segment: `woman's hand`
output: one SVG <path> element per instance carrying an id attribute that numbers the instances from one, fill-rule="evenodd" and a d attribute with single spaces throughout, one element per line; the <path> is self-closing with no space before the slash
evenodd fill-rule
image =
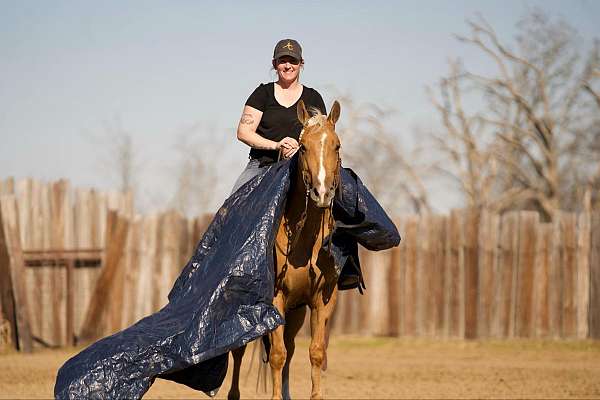
<path id="1" fill-rule="evenodd" d="M 291 157 L 295 154 L 299 147 L 298 142 L 294 138 L 286 137 L 277 143 L 277 150 L 281 151 L 283 157 L 287 159 Z"/>
<path id="2" fill-rule="evenodd" d="M 299 149 L 299 147 L 296 147 L 296 148 L 286 152 L 283 153 L 284 158 L 288 159 L 292 157 Z"/>

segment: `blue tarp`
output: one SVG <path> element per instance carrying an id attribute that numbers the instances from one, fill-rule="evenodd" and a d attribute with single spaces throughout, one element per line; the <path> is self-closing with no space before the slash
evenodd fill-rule
<path id="1" fill-rule="evenodd" d="M 273 306 L 274 282 L 273 247 L 276 233 L 285 205 L 286 196 L 298 161 L 295 157 L 265 168 L 265 172 L 251 180 L 228 198 L 218 212 L 171 290 L 165 307 L 122 331 L 94 343 L 66 362 L 58 371 L 54 392 L 56 399 L 137 399 L 142 397 L 157 377 L 175 381 L 212 395 L 221 386 L 227 370 L 228 352 L 264 335 L 285 322 Z M 350 261 L 358 265 L 357 242 L 371 250 L 383 250 L 399 244 L 400 237 L 395 226 L 373 197 L 351 170 L 341 169 L 341 196 L 336 198 L 334 206 L 335 230 L 332 240 L 327 242 L 335 259 L 338 272 Z"/>

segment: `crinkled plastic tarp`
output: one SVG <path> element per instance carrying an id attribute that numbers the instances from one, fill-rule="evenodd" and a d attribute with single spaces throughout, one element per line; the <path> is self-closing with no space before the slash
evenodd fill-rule
<path id="1" fill-rule="evenodd" d="M 290 161 L 284 161 L 265 168 L 265 172 L 247 183 L 225 201 L 213 220 L 189 261 L 176 281 L 168 297 L 169 302 L 165 307 L 124 330 L 96 342 L 66 362 L 58 372 L 54 393 L 57 399 L 102 399 L 141 398 L 157 377 L 172 380 L 214 396 L 223 381 L 227 370 L 228 352 L 264 335 L 285 321 L 272 305 L 274 286 L 273 244 L 296 161 L 295 157 Z M 336 199 L 334 207 L 336 226 L 331 249 L 339 271 L 350 259 L 357 264 L 357 242 L 371 250 L 381 250 L 397 245 L 401 239 L 394 225 L 380 206 L 351 170 L 341 169 L 342 195 Z"/>

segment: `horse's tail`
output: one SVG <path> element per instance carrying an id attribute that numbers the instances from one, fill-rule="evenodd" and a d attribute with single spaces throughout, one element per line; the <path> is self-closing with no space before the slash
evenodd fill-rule
<path id="1" fill-rule="evenodd" d="M 258 340 L 255 340 L 252 344 L 253 348 L 250 363 L 246 377 L 246 383 L 248 380 L 252 370 L 257 370 L 256 393 L 267 393 L 268 386 L 267 382 L 269 378 L 269 364 L 270 342 L 267 334 Z M 258 363 L 258 368 L 255 367 Z"/>

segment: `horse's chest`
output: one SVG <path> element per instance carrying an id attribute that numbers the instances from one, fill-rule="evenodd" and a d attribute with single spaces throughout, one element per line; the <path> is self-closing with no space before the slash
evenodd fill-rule
<path id="1" fill-rule="evenodd" d="M 314 294 L 318 292 L 322 286 L 323 278 L 319 269 L 309 265 L 298 268 L 288 268 L 282 281 L 282 290 L 285 295 L 286 301 L 290 307 L 293 307 L 304 304 L 309 304 L 313 301 Z"/>
<path id="2" fill-rule="evenodd" d="M 333 258 L 322 255 L 321 246 L 322 238 L 329 233 L 327 229 L 321 228 L 321 219 L 315 220 L 308 219 L 300 237 L 294 240 L 294 235 L 290 235 L 282 224 L 278 232 L 277 243 L 275 250 L 276 258 L 276 292 L 280 291 L 284 295 L 286 306 L 290 308 L 305 304 L 313 304 L 317 296 L 325 287 L 329 287 L 335 279 L 335 269 L 331 268 Z M 293 247 L 290 243 L 294 243 Z"/>

